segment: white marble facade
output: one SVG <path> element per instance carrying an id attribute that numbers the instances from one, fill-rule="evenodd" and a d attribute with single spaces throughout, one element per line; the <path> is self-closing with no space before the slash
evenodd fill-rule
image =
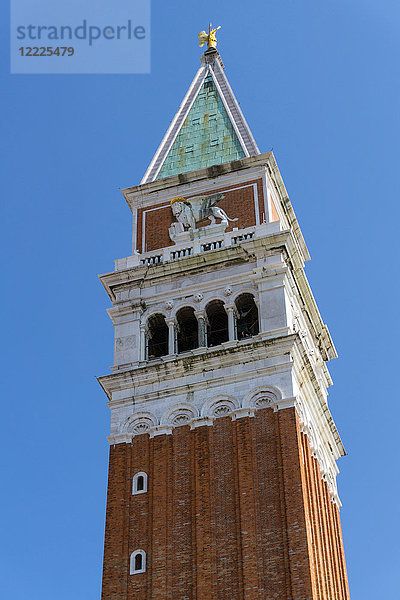
<path id="1" fill-rule="evenodd" d="M 266 222 L 252 227 L 252 237 L 209 251 L 151 265 L 141 263 L 137 256 L 119 261 L 115 272 L 100 277 L 114 305 L 108 311 L 115 327 L 114 363 L 111 374 L 98 379 L 108 396 L 111 413 L 110 444 L 129 442 L 134 435 L 148 434 L 152 436 L 171 433 L 174 427 L 189 424 L 191 428 L 210 424 L 223 415 L 234 419 L 254 415 L 258 409 L 270 406 L 277 411 L 295 405 L 304 432 L 309 436 L 313 453 L 318 459 L 334 500 L 339 503 L 336 486 L 337 460 L 345 452 L 327 405 L 327 389 L 331 382 L 325 362 L 336 355 L 329 333 L 322 321 L 304 274 L 304 263 L 309 257 L 297 223 L 271 154 L 247 160 L 249 164 L 247 178 L 252 179 L 256 168 L 264 179 L 265 194 L 273 194 L 279 209 L 280 222 L 271 222 L 267 211 Z M 221 300 L 230 319 L 234 319 L 236 298 L 244 293 L 252 293 L 259 312 L 259 334 L 238 341 L 231 321 L 228 341 L 212 348 L 202 347 L 178 354 L 174 340 L 177 312 L 184 306 L 193 307 L 197 318 L 203 318 L 209 301 Z M 148 321 L 153 314 L 163 314 L 169 329 L 169 354 L 149 361 L 145 349 Z M 156 195 L 179 192 L 183 196 L 199 185 L 194 172 L 193 180 L 169 190 L 156 190 Z M 145 186 L 139 186 L 141 198 L 145 197 Z M 149 198 L 154 192 L 154 183 L 149 185 Z M 238 177 L 237 173 L 227 173 L 224 178 Z"/>

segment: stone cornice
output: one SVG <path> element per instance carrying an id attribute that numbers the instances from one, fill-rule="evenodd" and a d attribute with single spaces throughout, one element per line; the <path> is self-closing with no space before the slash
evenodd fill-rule
<path id="1" fill-rule="evenodd" d="M 285 247 L 297 268 L 301 268 L 305 264 L 302 260 L 298 263 L 298 254 L 295 250 L 295 242 L 289 230 L 272 233 L 263 237 L 250 239 L 240 244 L 210 251 L 155 265 L 142 265 L 98 275 L 111 300 L 115 301 L 114 289 L 120 286 L 133 285 L 133 284 L 142 285 L 144 280 L 151 286 L 155 280 L 169 276 L 181 276 L 183 271 L 186 275 L 193 271 L 200 270 L 204 273 L 206 268 L 215 268 L 216 265 L 234 261 L 247 262 L 251 260 L 255 260 L 257 255 L 267 251 Z"/>
<path id="2" fill-rule="evenodd" d="M 181 276 L 183 272 L 187 275 L 190 271 L 201 269 L 203 273 L 205 268 L 212 268 L 221 263 L 226 263 L 227 260 L 245 262 L 249 260 L 249 254 L 239 245 L 237 246 L 225 248 L 191 256 L 157 265 L 142 265 L 135 267 L 99 275 L 100 280 L 112 301 L 115 301 L 115 296 L 114 289 L 121 286 L 143 285 L 145 279 L 148 285 L 153 285 L 157 280 L 166 276 Z"/>
<path id="3" fill-rule="evenodd" d="M 152 208 L 167 204 L 171 198 L 171 196 L 182 195 L 190 197 L 201 194 L 205 192 L 209 193 L 213 188 L 218 189 L 224 188 L 229 189 L 234 189 L 266 177 L 267 170 L 265 165 L 257 165 L 257 166 L 236 171 L 230 171 L 212 179 L 207 178 L 191 181 L 170 187 L 163 188 L 145 195 L 138 195 L 136 192 L 128 193 L 127 202 L 132 204 L 131 208 L 133 212 L 141 208 Z"/>
<path id="4" fill-rule="evenodd" d="M 167 189 L 185 185 L 192 182 L 214 179 L 230 173 L 234 173 L 254 167 L 265 167 L 273 156 L 273 152 L 270 152 L 234 161 L 192 171 L 180 174 L 131 187 L 121 190 L 128 204 L 132 210 L 133 205 L 140 204 L 141 200 L 144 196 L 166 190 Z"/>
<path id="5" fill-rule="evenodd" d="M 331 435 L 328 441 L 336 447 L 335 459 L 346 454 L 344 447 L 328 406 L 327 400 L 321 390 L 316 372 L 307 352 L 302 343 L 300 336 L 298 336 L 292 350 L 292 354 L 294 361 L 295 372 L 300 373 L 303 381 L 304 379 L 304 369 L 307 372 L 309 384 L 312 388 L 312 393 L 307 394 L 307 401 L 314 415 L 318 415 L 318 419 L 323 419 L 327 425 Z M 319 431 L 324 431 L 324 427 L 320 426 Z M 327 435 L 326 429 L 324 434 Z M 310 404 L 312 401 L 312 407 Z"/>
<path id="6" fill-rule="evenodd" d="M 97 378 L 110 401 L 113 392 L 123 389 L 127 389 L 146 384 L 151 385 L 169 380 L 175 381 L 179 378 L 187 378 L 188 374 L 194 375 L 212 371 L 221 373 L 221 378 L 224 378 L 223 369 L 236 366 L 240 363 L 245 362 L 250 363 L 276 356 L 289 355 L 297 335 L 285 335 L 268 339 L 265 335 L 260 335 L 250 339 L 227 343 L 225 347 L 219 347 L 215 349 L 205 348 L 198 349 L 180 355 L 168 356 L 149 362 L 141 363 L 134 369 L 110 374 Z M 245 374 L 240 374 L 242 380 Z M 221 356 L 223 362 L 221 366 Z M 187 387 L 186 383 L 183 388 Z"/>

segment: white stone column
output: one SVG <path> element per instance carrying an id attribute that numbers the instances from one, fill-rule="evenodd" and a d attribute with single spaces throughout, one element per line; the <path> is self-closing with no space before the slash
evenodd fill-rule
<path id="1" fill-rule="evenodd" d="M 235 309 L 234 305 L 230 305 L 225 307 L 228 315 L 228 323 L 229 341 L 233 341 L 236 339 L 235 324 Z"/>
<path id="2" fill-rule="evenodd" d="M 147 332 L 147 328 L 145 324 L 141 324 L 140 327 L 140 361 L 148 360 L 147 359 L 147 341 L 146 337 Z"/>
<path id="3" fill-rule="evenodd" d="M 254 297 L 254 301 L 257 308 L 258 326 L 258 330 L 260 334 L 262 331 L 261 325 L 260 310 L 260 301 L 258 297 Z"/>
<path id="4" fill-rule="evenodd" d="M 176 338 L 175 327 L 175 320 L 174 318 L 165 319 L 168 326 L 169 331 L 168 340 L 168 353 L 169 355 L 176 354 L 176 341 L 175 343 Z"/>
<path id="5" fill-rule="evenodd" d="M 195 311 L 195 315 L 198 321 L 198 347 L 207 347 L 207 328 L 206 313 L 203 311 Z"/>

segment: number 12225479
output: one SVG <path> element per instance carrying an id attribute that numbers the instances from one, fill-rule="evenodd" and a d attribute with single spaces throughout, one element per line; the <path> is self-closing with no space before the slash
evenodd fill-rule
<path id="1" fill-rule="evenodd" d="M 21 56 L 41 56 L 39 57 L 48 56 L 74 56 L 74 47 L 32 47 L 26 46 L 28 47 L 20 47 L 19 52 Z"/>

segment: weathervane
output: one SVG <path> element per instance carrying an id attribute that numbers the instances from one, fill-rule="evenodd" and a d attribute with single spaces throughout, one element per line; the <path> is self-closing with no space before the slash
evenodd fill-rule
<path id="1" fill-rule="evenodd" d="M 199 41 L 199 46 L 202 47 L 207 41 L 207 49 L 214 48 L 216 48 L 217 44 L 216 33 L 220 28 L 221 26 L 216 27 L 218 28 L 212 29 L 212 28 L 211 22 L 209 25 L 208 35 L 205 31 L 201 31 L 198 35 Z"/>

